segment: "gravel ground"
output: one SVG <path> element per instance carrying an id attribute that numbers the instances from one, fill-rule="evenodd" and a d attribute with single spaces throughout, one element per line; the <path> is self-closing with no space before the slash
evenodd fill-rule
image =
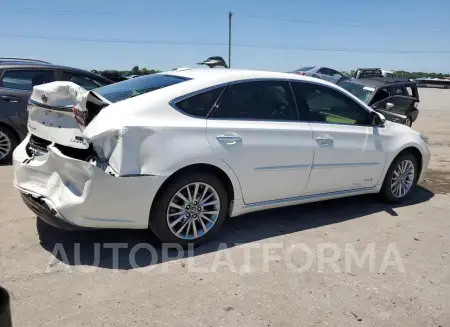
<path id="1" fill-rule="evenodd" d="M 12 188 L 12 167 L 0 167 L 0 284 L 10 290 L 12 297 L 12 309 L 15 326 L 308 326 L 450 326 L 450 254 L 450 194 L 450 90 L 421 89 L 420 115 L 413 127 L 429 136 L 433 154 L 429 177 L 408 202 L 399 206 L 390 206 L 377 202 L 373 196 L 364 196 L 275 210 L 229 219 L 217 241 L 201 247 L 183 257 L 175 248 L 167 252 L 155 239 L 140 231 L 63 232 L 42 223 L 23 205 L 17 192 Z M 363 252 L 367 254 L 365 264 L 358 265 L 352 253 L 362 258 Z M 121 246 L 117 256 L 113 256 L 113 246 Z M 334 263 L 327 261 L 334 255 Z"/>

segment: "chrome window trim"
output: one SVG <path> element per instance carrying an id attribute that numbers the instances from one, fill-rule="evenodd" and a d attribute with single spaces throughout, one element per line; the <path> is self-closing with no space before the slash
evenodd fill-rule
<path id="1" fill-rule="evenodd" d="M 277 122 L 287 122 L 306 123 L 310 124 L 312 123 L 327 124 L 347 126 L 372 127 L 372 128 L 376 127 L 380 128 L 385 126 L 377 126 L 371 125 L 334 123 L 322 122 L 312 122 L 300 119 L 299 111 L 291 83 L 306 83 L 330 88 L 334 90 L 352 101 L 368 113 L 371 114 L 373 110 L 366 108 L 343 92 L 337 88 L 331 87 L 325 84 L 309 81 L 286 78 L 269 78 L 250 78 L 228 82 L 222 83 L 185 94 L 186 95 L 179 96 L 169 101 L 169 105 L 176 110 L 186 116 L 197 119 L 226 120 L 238 121 Z M 220 118 L 214 118 L 210 116 L 215 106 L 225 90 L 227 86 L 249 82 L 257 82 L 259 81 L 281 81 L 289 83 L 291 94 L 294 100 L 294 104 L 297 110 L 297 120 L 273 120 L 251 119 L 234 118 L 230 119 Z M 176 103 L 184 100 L 196 95 L 223 87 L 224 88 L 214 104 L 211 108 L 206 117 L 199 117 L 188 114 L 176 106 Z"/>
<path id="2" fill-rule="evenodd" d="M 371 115 L 371 113 L 375 110 L 369 110 L 340 90 L 336 88 L 331 87 L 324 84 L 318 83 L 312 81 L 294 80 L 292 82 L 308 83 L 311 84 L 327 87 L 339 93 L 347 98 L 355 104 L 360 107 Z M 336 125 L 349 126 L 370 127 L 380 127 L 369 124 L 348 124 L 340 123 L 320 122 L 308 121 L 306 122 L 317 124 L 327 124 Z M 294 93 L 294 97 L 295 99 L 295 95 Z M 293 87 L 292 90 L 293 92 Z"/>
<path id="3" fill-rule="evenodd" d="M 172 99 L 169 103 L 170 106 L 179 112 L 186 116 L 197 119 L 207 119 L 215 105 L 222 95 L 229 83 L 222 83 L 216 85 L 198 90 Z M 190 98 L 197 95 L 218 89 L 220 88 L 224 88 L 223 89 L 219 96 L 209 110 L 205 117 L 201 117 L 192 115 L 187 113 L 181 109 L 177 107 L 177 103 Z"/>

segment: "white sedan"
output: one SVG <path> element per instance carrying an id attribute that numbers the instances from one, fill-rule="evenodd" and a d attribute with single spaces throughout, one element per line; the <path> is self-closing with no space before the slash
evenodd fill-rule
<path id="1" fill-rule="evenodd" d="M 175 242 L 183 245 L 202 242 L 217 232 L 227 216 L 236 216 L 253 211 L 375 192 L 388 202 L 400 202 L 410 194 L 415 185 L 423 179 L 430 159 L 426 138 L 409 127 L 387 121 L 354 96 L 338 86 L 322 80 L 285 73 L 221 69 L 186 69 L 140 77 L 88 91 L 72 83 L 56 82 L 35 87 L 29 103 L 29 135 L 14 151 L 15 186 L 19 189 L 26 204 L 43 220 L 55 226 L 68 229 L 109 228 L 151 229 L 163 242 Z"/>

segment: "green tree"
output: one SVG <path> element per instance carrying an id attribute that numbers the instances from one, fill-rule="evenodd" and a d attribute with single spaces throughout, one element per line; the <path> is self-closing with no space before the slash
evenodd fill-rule
<path id="1" fill-rule="evenodd" d="M 134 66 L 131 71 L 132 74 L 135 75 L 140 75 L 139 66 Z"/>

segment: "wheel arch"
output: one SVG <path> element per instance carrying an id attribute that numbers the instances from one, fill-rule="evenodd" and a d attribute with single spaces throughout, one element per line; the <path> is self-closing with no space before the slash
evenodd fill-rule
<path id="1" fill-rule="evenodd" d="M 404 154 L 407 153 L 411 153 L 415 158 L 417 162 L 418 166 L 418 172 L 416 175 L 416 182 L 422 172 L 423 164 L 423 155 L 420 149 L 417 147 L 413 145 L 408 145 L 406 146 L 400 150 L 398 152 L 392 159 L 386 167 L 385 172 L 384 172 L 382 181 L 384 181 L 387 172 L 392 164 L 399 156 Z"/>
<path id="2" fill-rule="evenodd" d="M 231 176 L 223 169 L 215 165 L 207 163 L 196 163 L 185 166 L 179 169 L 169 176 L 161 185 L 156 193 L 151 205 L 150 212 L 151 214 L 155 207 L 153 203 L 156 203 L 161 196 L 164 191 L 171 182 L 184 175 L 188 173 L 199 172 L 208 173 L 213 175 L 217 177 L 223 183 L 229 197 L 230 204 L 237 198 L 241 198 L 241 191 L 239 183 L 235 176 Z M 229 212 L 233 209 L 230 205 Z"/>

